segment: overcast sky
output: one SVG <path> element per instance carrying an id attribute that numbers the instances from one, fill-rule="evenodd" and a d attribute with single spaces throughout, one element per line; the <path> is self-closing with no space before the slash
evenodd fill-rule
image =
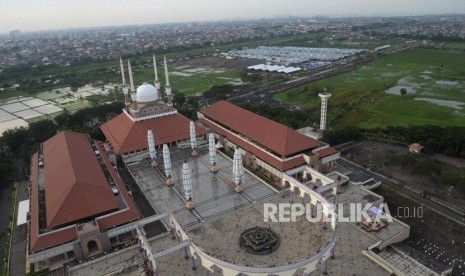
<path id="1" fill-rule="evenodd" d="M 14 29 L 25 31 L 81 27 L 161 23 L 195 21 L 205 21 L 240 18 L 247 19 L 293 15 L 298 16 L 330 15 L 341 16 L 358 16 L 373 15 L 377 16 L 439 14 L 450 13 L 465 13 L 465 0 L 0 0 L 0 33 L 4 33 Z"/>

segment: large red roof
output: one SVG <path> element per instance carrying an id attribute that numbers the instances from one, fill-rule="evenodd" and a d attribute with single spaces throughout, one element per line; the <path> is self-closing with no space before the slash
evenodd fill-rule
<path id="1" fill-rule="evenodd" d="M 32 156 L 31 177 L 32 184 L 31 187 L 31 195 L 30 199 L 31 209 L 30 238 L 30 242 L 29 251 L 34 252 L 56 245 L 62 244 L 76 239 L 77 235 L 76 228 L 72 227 L 59 231 L 52 232 L 44 236 L 39 236 L 39 223 L 38 182 L 38 155 L 37 153 Z"/>
<path id="2" fill-rule="evenodd" d="M 116 200 L 109 185 L 86 134 L 70 132 L 61 132 L 43 143 L 44 169 L 44 181 L 46 209 L 47 227 L 51 228 L 108 212 L 118 208 Z"/>
<path id="3" fill-rule="evenodd" d="M 319 146 L 319 142 L 296 131 L 282 124 L 278 123 L 229 103 L 225 101 L 220 101 L 199 111 L 211 120 L 224 126 L 250 139 L 254 142 L 262 146 L 283 157 L 288 156 L 308 150 L 314 149 Z"/>
<path id="4" fill-rule="evenodd" d="M 215 132 L 225 137 L 230 141 L 241 148 L 253 154 L 258 158 L 269 164 L 280 171 L 284 171 L 307 163 L 301 155 L 291 159 L 284 161 L 280 158 L 272 155 L 266 151 L 261 148 L 254 145 L 238 137 L 214 123 L 212 123 L 205 118 L 201 118 L 200 121 L 211 128 Z"/>
<path id="5" fill-rule="evenodd" d="M 30 198 L 31 210 L 30 237 L 30 244 L 29 249 L 31 253 L 43 250 L 58 245 L 73 241 L 78 237 L 75 225 L 71 225 L 40 234 L 39 233 L 39 190 L 39 178 L 38 155 L 37 153 L 33 155 L 31 163 L 31 194 Z M 115 209 L 112 213 L 106 214 L 97 218 L 97 222 L 100 230 L 104 231 L 117 226 L 139 219 L 140 215 L 138 210 L 132 198 L 128 194 L 124 184 L 117 172 L 113 168 L 106 153 L 101 145 L 98 145 L 98 148 L 105 164 L 121 195 L 126 206 L 125 209 Z M 78 136 L 84 134 L 72 133 L 61 133 L 57 135 L 67 136 L 77 134 Z M 93 187 L 89 192 L 100 194 L 98 188 Z M 99 197 L 97 206 L 94 201 L 93 207 L 99 209 L 100 199 Z M 61 171 L 53 170 L 56 175 L 63 175 Z M 69 148 L 74 148 L 75 144 L 69 144 Z M 96 173 L 89 170 L 90 174 Z M 70 142 L 74 140 L 66 138 Z M 46 207 L 48 198 L 46 195 Z M 81 166 L 76 165 L 76 169 Z M 74 169 L 75 163 L 72 163 Z M 74 206 L 78 208 L 81 206 Z M 51 164 L 46 164 L 46 166 Z"/>
<path id="6" fill-rule="evenodd" d="M 178 113 L 177 114 L 135 122 L 130 119 L 125 113 L 123 113 L 108 121 L 100 127 L 110 145 L 111 145 L 116 154 L 122 154 L 134 151 L 148 149 L 147 135 L 147 131 L 150 127 L 152 129 L 156 145 L 159 146 L 163 144 L 189 139 L 190 138 L 189 127 L 190 120 Z M 196 124 L 196 133 L 198 137 L 206 134 L 206 131 Z"/>

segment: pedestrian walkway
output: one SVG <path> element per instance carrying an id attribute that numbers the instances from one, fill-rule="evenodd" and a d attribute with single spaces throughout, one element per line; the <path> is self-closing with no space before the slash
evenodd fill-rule
<path id="1" fill-rule="evenodd" d="M 399 271 L 400 271 L 406 275 L 413 276 L 427 276 L 432 275 L 430 276 L 440 275 L 435 272 L 404 253 L 398 249 L 392 246 L 381 252 L 378 255 L 381 257 Z"/>

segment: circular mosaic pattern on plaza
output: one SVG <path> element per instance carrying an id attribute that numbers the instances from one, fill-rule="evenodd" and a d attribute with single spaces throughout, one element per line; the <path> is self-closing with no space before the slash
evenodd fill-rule
<path id="1" fill-rule="evenodd" d="M 264 255 L 269 254 L 275 251 L 279 247 L 280 243 L 280 239 L 278 234 L 267 228 L 259 227 L 255 227 L 246 230 L 242 232 L 239 241 L 240 245 L 246 252 L 258 255 Z"/>

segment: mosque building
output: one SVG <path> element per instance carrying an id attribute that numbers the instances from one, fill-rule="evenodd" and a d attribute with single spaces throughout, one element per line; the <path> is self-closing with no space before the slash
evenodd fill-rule
<path id="1" fill-rule="evenodd" d="M 356 183 L 351 184 L 345 171 L 335 170 L 340 154 L 336 149 L 305 134 L 224 101 L 219 101 L 198 111 L 196 123 L 181 115 L 173 105 L 166 57 L 164 63 L 166 81 L 164 97 L 161 92 L 155 56 L 153 56 L 154 84 L 144 83 L 135 88 L 131 66 L 128 60 L 129 86 L 121 59 L 120 63 L 125 106 L 123 112 L 100 126 L 107 141 L 93 141 L 85 133 L 61 132 L 43 143 L 31 162 L 29 235 L 27 243 L 28 261 L 39 269 L 61 269 L 60 275 L 121 275 L 129 271 L 143 275 L 240 275 L 259 276 L 322 275 L 347 273 L 352 275 L 385 275 L 383 269 L 390 270 L 375 253 L 409 237 L 410 227 L 387 214 L 387 220 L 376 220 L 382 213 L 382 197 Z M 265 220 L 266 205 L 288 204 L 298 202 L 311 207 L 311 212 L 291 223 Z M 337 203 L 356 203 L 373 206 L 369 218 L 357 225 L 337 220 Z M 355 253 L 357 265 L 347 268 L 348 259 Z M 116 166 L 114 154 L 121 156 L 124 166 Z"/>
<path id="2" fill-rule="evenodd" d="M 130 62 L 128 60 L 128 71 L 130 82 L 129 87 L 126 83 L 124 67 L 122 60 L 120 60 L 123 87 L 122 88 L 125 98 L 125 107 L 122 113 L 102 125 L 101 129 L 105 136 L 109 145 L 117 155 L 131 155 L 143 152 L 147 152 L 148 146 L 146 135 L 148 130 L 151 129 L 153 133 L 156 147 L 160 147 L 164 144 L 171 146 L 183 142 L 188 142 L 190 135 L 189 128 L 190 120 L 177 111 L 172 102 L 172 95 L 166 58 L 164 60 L 164 64 L 166 80 L 165 90 L 167 102 L 165 102 L 161 94 L 160 82 L 158 76 L 156 60 L 155 56 L 153 56 L 154 71 L 155 75 L 154 85 L 148 83 L 144 83 L 135 89 L 132 70 Z M 204 137 L 206 133 L 204 129 L 197 125 L 195 126 L 198 137 Z"/>

